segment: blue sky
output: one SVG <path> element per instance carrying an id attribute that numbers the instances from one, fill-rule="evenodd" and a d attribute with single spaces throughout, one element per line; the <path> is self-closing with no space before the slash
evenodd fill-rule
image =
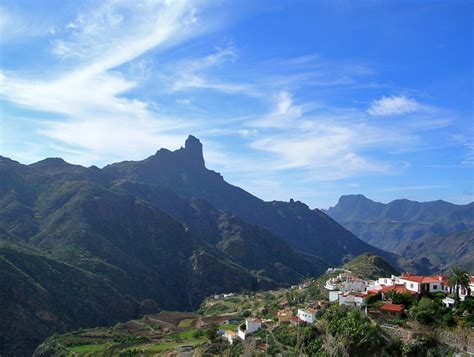
<path id="1" fill-rule="evenodd" d="M 204 144 L 207 167 L 222 173 L 227 180 L 267 200 L 299 199 L 314 207 L 325 208 L 334 205 L 341 194 L 362 193 L 372 199 L 386 202 L 400 197 L 423 201 L 443 199 L 457 203 L 467 203 L 474 199 L 473 34 L 473 1 L 163 1 L 18 1 L 0 0 L 0 154 L 29 164 L 47 157 L 62 157 L 72 163 L 102 166 L 111 162 L 146 158 L 162 147 L 178 149 L 189 133 L 199 137 Z"/>

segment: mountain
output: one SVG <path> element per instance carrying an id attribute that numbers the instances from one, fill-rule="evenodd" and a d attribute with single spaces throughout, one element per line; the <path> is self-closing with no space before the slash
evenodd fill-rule
<path id="1" fill-rule="evenodd" d="M 431 202 L 418 202 L 405 199 L 396 200 L 386 204 L 375 202 L 361 195 L 347 195 L 340 198 L 336 206 L 329 208 L 326 213 L 360 238 L 373 245 L 382 249 L 398 253 L 402 247 L 421 238 L 430 236 L 461 232 L 474 228 L 474 202 L 466 205 L 457 205 L 440 200 Z"/>
<path id="2" fill-rule="evenodd" d="M 245 221 L 265 228 L 288 243 L 293 248 L 303 252 L 321 257 L 331 265 L 337 265 L 346 260 L 366 252 L 371 252 L 383 256 L 393 264 L 397 264 L 395 256 L 366 244 L 341 226 L 323 212 L 316 209 L 312 210 L 305 204 L 299 201 L 282 202 L 278 201 L 266 202 L 237 187 L 226 182 L 220 174 L 206 168 L 201 143 L 194 136 L 189 136 L 184 147 L 174 152 L 164 149 L 159 150 L 156 154 L 142 161 L 126 161 L 107 166 L 103 169 L 104 173 L 129 182 L 166 187 L 183 197 L 204 199 L 217 209 L 227 211 Z"/>
<path id="3" fill-rule="evenodd" d="M 462 232 L 431 236 L 427 236 L 414 241 L 400 247 L 399 250 L 402 255 L 417 264 L 417 269 L 423 271 L 433 273 L 446 272 L 450 266 L 455 265 L 461 266 L 474 274 L 474 230 L 470 230 Z"/>
<path id="4" fill-rule="evenodd" d="M 3 267 L 0 271 L 0 279 L 8 288 L 3 290 L 1 311 L 3 355 L 12 354 L 13 348 L 22 344 L 23 350 L 16 355 L 26 355 L 33 350 L 37 341 L 56 331 L 62 332 L 75 328 L 130 319 L 140 314 L 140 304 L 155 306 L 160 309 L 192 310 L 196 308 L 206 296 L 222 292 L 269 289 L 293 284 L 308 276 L 318 276 L 330 265 L 336 266 L 365 252 L 375 253 L 394 264 L 398 263 L 398 256 L 373 247 L 359 239 L 321 211 L 311 209 L 302 202 L 266 202 L 224 181 L 221 175 L 205 167 L 202 146 L 198 139 L 190 136 L 182 148 L 173 152 L 163 149 L 145 160 L 122 162 L 101 169 L 70 164 L 59 158 L 50 158 L 28 166 L 0 156 L 0 230 L 4 244 L 1 253 Z"/>

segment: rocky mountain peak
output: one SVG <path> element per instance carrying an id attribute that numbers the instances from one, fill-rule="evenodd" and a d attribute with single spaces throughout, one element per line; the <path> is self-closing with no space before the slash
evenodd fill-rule
<path id="1" fill-rule="evenodd" d="M 185 152 L 187 157 L 200 164 L 200 166 L 204 166 L 205 164 L 204 158 L 203 155 L 203 146 L 199 139 L 193 136 L 194 135 L 189 135 L 185 142 L 184 152 Z"/>

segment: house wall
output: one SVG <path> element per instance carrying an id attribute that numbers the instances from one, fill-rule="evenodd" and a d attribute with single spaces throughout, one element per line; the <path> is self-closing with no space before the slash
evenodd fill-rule
<path id="1" fill-rule="evenodd" d="M 259 322 L 253 322 L 249 320 L 246 320 L 246 327 L 247 325 L 246 333 L 249 334 L 254 332 L 260 329 L 261 327 L 261 323 Z"/>
<path id="2" fill-rule="evenodd" d="M 298 312 L 298 316 L 300 319 L 301 320 L 309 323 L 313 323 L 315 319 L 315 314 L 310 313 L 310 312 L 305 310 L 299 309 Z"/>
<path id="3" fill-rule="evenodd" d="M 400 278 L 400 282 L 403 283 L 408 290 L 413 291 L 419 293 L 420 291 L 420 284 L 416 282 L 414 282 Z"/>
<path id="4" fill-rule="evenodd" d="M 341 292 L 337 291 L 330 291 L 329 294 L 329 301 L 332 302 L 337 301 L 339 298 L 339 296 Z"/>

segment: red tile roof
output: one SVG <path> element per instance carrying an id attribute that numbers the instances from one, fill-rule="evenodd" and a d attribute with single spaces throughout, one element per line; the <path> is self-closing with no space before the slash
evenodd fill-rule
<path id="1" fill-rule="evenodd" d="M 382 290 L 380 289 L 371 289 L 373 290 L 368 290 L 368 294 L 373 295 L 377 294 Z"/>
<path id="2" fill-rule="evenodd" d="M 432 277 L 438 281 L 440 281 L 444 283 L 447 283 L 448 277 L 444 275 L 433 275 Z"/>
<path id="3" fill-rule="evenodd" d="M 381 291 L 385 294 L 391 291 L 395 291 L 402 294 L 404 293 L 408 293 L 413 295 L 418 293 L 413 291 L 409 290 L 402 284 L 395 284 L 393 285 L 389 285 L 385 286 L 385 284 L 382 288 Z"/>
<path id="4" fill-rule="evenodd" d="M 405 274 L 400 277 L 400 278 L 406 280 L 418 283 L 434 283 L 439 282 L 439 280 L 435 278 L 428 276 L 420 276 L 409 274 Z"/>
<path id="5" fill-rule="evenodd" d="M 402 304 L 396 304 L 386 303 L 380 307 L 380 310 L 385 311 L 395 312 L 399 312 L 403 311 L 404 307 L 404 305 Z"/>

